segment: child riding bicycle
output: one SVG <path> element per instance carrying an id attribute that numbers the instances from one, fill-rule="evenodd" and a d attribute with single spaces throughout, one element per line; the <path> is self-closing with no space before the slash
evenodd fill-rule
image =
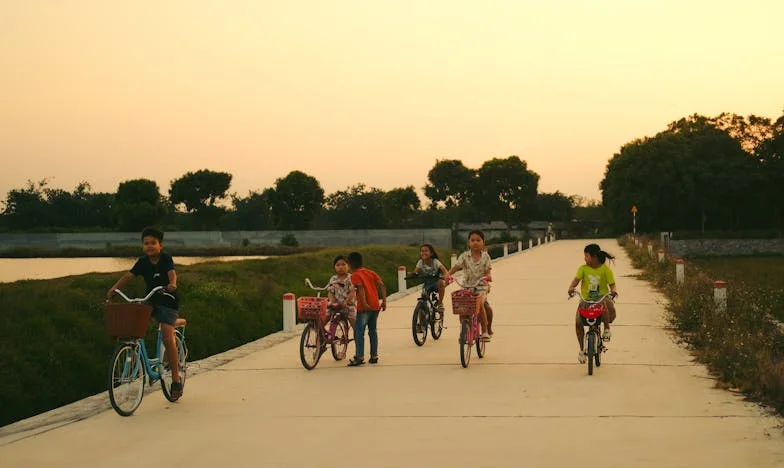
<path id="1" fill-rule="evenodd" d="M 467 284 L 474 284 L 478 282 L 480 278 L 485 277 L 487 282 L 492 281 L 491 273 L 492 265 L 489 255 L 484 249 L 484 233 L 478 230 L 474 230 L 469 233 L 469 250 L 463 253 L 459 256 L 455 265 L 449 270 L 448 274 L 451 275 L 460 270 L 463 270 L 465 277 L 464 282 Z M 479 316 L 482 330 L 481 341 L 489 341 L 492 334 L 492 311 L 486 298 L 490 288 L 489 284 L 479 284 L 474 288 L 480 296 L 482 296 Z"/>
<path id="2" fill-rule="evenodd" d="M 446 280 L 449 276 L 449 273 L 445 267 L 440 261 L 438 256 L 433 246 L 428 243 L 424 243 L 420 249 L 420 258 L 415 266 L 412 276 L 420 275 L 425 276 L 425 282 L 423 286 L 428 292 L 437 289 L 439 302 L 438 308 L 441 313 L 444 311 L 443 302 Z"/>
<path id="3" fill-rule="evenodd" d="M 329 279 L 328 296 L 329 304 L 335 309 L 346 311 L 346 317 L 353 332 L 355 328 L 357 314 L 356 307 L 356 290 L 351 281 L 351 276 L 348 272 L 348 264 L 345 256 L 339 255 L 333 261 L 333 267 L 336 274 Z M 328 323 L 331 317 L 332 310 L 328 308 L 326 322 Z"/>
<path id="4" fill-rule="evenodd" d="M 588 244 L 584 250 L 584 258 L 585 264 L 579 267 L 573 280 L 569 285 L 568 292 L 570 298 L 574 293 L 576 286 L 582 282 L 581 295 L 585 300 L 596 301 L 609 293 L 613 298 L 618 295 L 613 272 L 605 263 L 607 259 L 613 260 L 615 257 L 602 250 L 598 244 Z M 616 312 L 613 300 L 606 298 L 603 302 L 604 308 L 602 319 L 604 326 L 603 340 L 608 342 L 611 338 L 610 324 L 616 319 Z M 585 363 L 587 358 L 583 350 L 585 330 L 579 313 L 579 309 L 587 307 L 582 301 L 578 306 L 578 312 L 575 319 L 576 333 L 579 345 L 578 360 L 581 364 Z"/>
<path id="5" fill-rule="evenodd" d="M 164 234 L 160 230 L 149 227 L 142 231 L 141 236 L 144 256 L 139 257 L 134 266 L 119 279 L 107 292 L 107 301 L 114 294 L 115 290 L 120 289 L 136 276 L 142 276 L 145 281 L 147 293 L 160 286 L 165 288 L 161 293 L 153 295 L 150 300 L 151 304 L 154 308 L 153 315 L 160 324 L 166 353 L 172 374 L 171 396 L 175 400 L 180 398 L 184 390 L 179 372 L 178 352 L 175 342 L 174 328 L 178 319 L 179 297 L 177 290 L 177 277 L 172 256 L 162 251 Z"/>

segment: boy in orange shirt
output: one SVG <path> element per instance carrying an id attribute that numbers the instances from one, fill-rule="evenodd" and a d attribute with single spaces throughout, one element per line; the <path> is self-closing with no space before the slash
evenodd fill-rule
<path id="1" fill-rule="evenodd" d="M 386 298 L 387 294 L 385 286 L 379 275 L 375 272 L 363 267 L 362 255 L 357 252 L 352 252 L 347 257 L 349 265 L 352 269 L 351 282 L 356 286 L 357 300 L 357 313 L 355 329 L 355 343 L 356 351 L 355 355 L 347 365 L 352 367 L 364 365 L 364 338 L 365 330 L 367 326 L 370 343 L 370 350 L 371 356 L 368 363 L 374 364 L 378 362 L 378 347 L 377 322 L 379 313 L 386 309 Z M 381 300 L 379 301 L 379 289 L 381 293 Z"/>

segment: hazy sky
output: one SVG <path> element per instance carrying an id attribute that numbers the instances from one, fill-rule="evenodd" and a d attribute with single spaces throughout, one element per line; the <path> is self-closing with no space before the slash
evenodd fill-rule
<path id="1" fill-rule="evenodd" d="M 412 185 L 421 189 L 436 159 L 459 159 L 473 169 L 492 157 L 520 156 L 540 177 L 539 192 L 560 191 L 596 199 L 607 161 L 627 141 L 659 132 L 671 121 L 693 113 L 712 116 L 724 111 L 777 118 L 784 110 L 784 40 L 781 27 L 784 0 L 719 0 L 427 1 L 334 0 L 330 1 L 212 1 L 0 0 L 0 199 L 29 180 L 49 179 L 51 186 L 71 190 L 84 179 L 97 191 L 115 191 L 120 181 L 141 177 L 156 179 L 165 195 L 171 180 L 198 168 L 232 172 L 232 191 L 242 194 L 269 186 L 292 170 L 301 170 L 317 178 L 327 193 L 361 182 L 383 189 Z"/>

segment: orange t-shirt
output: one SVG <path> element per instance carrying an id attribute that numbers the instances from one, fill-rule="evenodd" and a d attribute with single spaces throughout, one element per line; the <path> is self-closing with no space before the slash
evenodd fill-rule
<path id="1" fill-rule="evenodd" d="M 377 283 L 381 281 L 380 275 L 371 270 L 361 267 L 354 270 L 351 274 L 351 282 L 355 285 L 362 286 L 365 292 L 365 297 L 368 303 L 362 303 L 358 294 L 358 300 L 357 309 L 358 312 L 367 311 L 380 311 L 380 306 L 377 287 Z"/>

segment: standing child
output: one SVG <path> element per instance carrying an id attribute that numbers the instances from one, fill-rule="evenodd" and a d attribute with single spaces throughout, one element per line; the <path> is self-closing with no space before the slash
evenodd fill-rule
<path id="1" fill-rule="evenodd" d="M 364 364 L 364 339 L 365 329 L 367 326 L 370 343 L 370 350 L 371 356 L 369 361 L 372 365 L 378 362 L 378 347 L 377 322 L 380 311 L 386 310 L 386 298 L 387 294 L 385 286 L 379 275 L 375 272 L 364 267 L 362 255 L 357 252 L 353 252 L 348 255 L 348 263 L 352 270 L 350 277 L 351 283 L 356 287 L 357 301 L 357 315 L 355 329 L 355 337 L 356 355 L 349 361 L 348 366 L 359 366 Z M 381 299 L 379 303 L 379 289 L 381 293 Z"/>
<path id="2" fill-rule="evenodd" d="M 581 294 L 586 300 L 595 301 L 609 293 L 614 297 L 618 295 L 612 270 L 605 263 L 607 259 L 614 259 L 615 257 L 602 250 L 598 244 L 589 244 L 584 249 L 584 264 L 579 267 L 573 280 L 569 286 L 568 293 L 570 297 L 574 294 L 575 287 L 582 282 Z M 602 319 L 604 326 L 603 340 L 608 342 L 611 338 L 610 324 L 616 319 L 616 312 L 613 300 L 605 298 L 604 303 L 605 308 Z M 584 327 L 579 313 L 579 309 L 586 306 L 582 303 L 578 307 L 578 311 L 576 315 L 576 333 L 579 345 L 578 360 L 582 365 L 588 359 L 583 350 L 584 340 Z"/>
<path id="3" fill-rule="evenodd" d="M 121 288 L 136 276 L 143 276 L 148 294 L 155 287 L 161 286 L 165 288 L 163 292 L 153 295 L 150 300 L 154 308 L 153 315 L 160 324 L 165 348 L 172 374 L 171 397 L 176 400 L 180 398 L 184 390 L 179 372 L 178 354 L 174 336 L 174 327 L 178 317 L 179 298 L 177 292 L 177 277 L 172 256 L 162 251 L 164 233 L 154 228 L 145 228 L 141 234 L 144 256 L 140 257 L 130 271 L 125 273 L 107 292 L 107 299 L 111 298 L 115 290 Z"/>
<path id="4" fill-rule="evenodd" d="M 347 318 L 352 331 L 355 329 L 355 325 L 357 313 L 356 308 L 356 290 L 350 279 L 351 275 L 348 272 L 348 265 L 346 257 L 339 255 L 333 261 L 333 267 L 336 274 L 329 279 L 328 296 L 330 304 L 337 304 L 338 309 L 343 309 L 347 311 Z"/>
<path id="5" fill-rule="evenodd" d="M 484 249 L 484 245 L 485 237 L 483 232 L 478 230 L 474 230 L 469 233 L 469 250 L 461 254 L 458 258 L 456 263 L 448 272 L 450 275 L 460 270 L 464 271 L 464 282 L 467 284 L 474 284 L 485 275 L 487 282 L 492 281 L 491 273 L 492 263 L 488 253 Z M 482 333 L 480 340 L 485 341 L 489 341 L 492 333 L 491 324 L 492 311 L 487 300 L 487 295 L 490 289 L 489 284 L 481 284 L 476 286 L 476 290 L 481 297 L 480 318 Z"/>

